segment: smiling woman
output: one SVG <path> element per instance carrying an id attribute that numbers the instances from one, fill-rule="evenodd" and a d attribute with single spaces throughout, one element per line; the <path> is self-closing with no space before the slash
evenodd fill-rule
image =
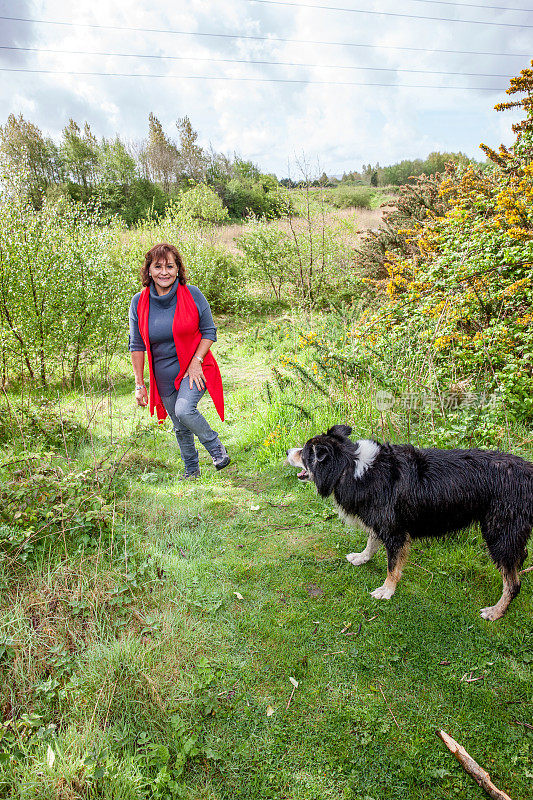
<path id="1" fill-rule="evenodd" d="M 139 406 L 149 406 L 151 415 L 155 410 L 161 423 L 168 414 L 171 418 L 185 468 L 181 479 L 196 478 L 200 473 L 198 455 L 194 442 L 195 434 L 211 456 L 215 467 L 218 471 L 230 463 L 230 458 L 216 433 L 197 409 L 197 405 L 207 388 L 222 421 L 224 417 L 224 405 L 221 375 L 216 360 L 209 350 L 216 339 L 216 331 L 208 301 L 196 286 L 188 286 L 183 261 L 178 251 L 173 245 L 162 243 L 154 246 L 146 254 L 141 273 L 141 279 L 144 289 L 133 297 L 129 311 L 130 334 L 129 346 L 135 377 L 135 398 Z M 148 356 L 150 383 L 149 397 L 144 381 L 145 351 Z"/>

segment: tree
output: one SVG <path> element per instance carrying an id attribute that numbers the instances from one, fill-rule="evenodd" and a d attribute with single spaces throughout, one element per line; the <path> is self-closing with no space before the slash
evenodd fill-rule
<path id="1" fill-rule="evenodd" d="M 238 180 L 242 180 L 255 182 L 259 180 L 261 176 L 261 173 L 258 167 L 250 161 L 245 161 L 239 158 L 236 158 L 234 163 L 233 170 L 234 178 Z"/>
<path id="2" fill-rule="evenodd" d="M 68 124 L 63 130 L 63 139 L 61 147 L 61 152 L 68 177 L 79 186 L 86 190 L 92 186 L 96 177 L 96 169 L 98 162 L 98 143 L 86 121 L 82 134 L 80 127 L 74 120 L 70 119 Z"/>
<path id="3" fill-rule="evenodd" d="M 23 373 L 44 386 L 54 377 L 61 376 L 66 383 L 71 383 L 83 364 L 109 358 L 121 341 L 125 315 L 134 285 L 134 279 L 128 270 L 117 269 L 116 257 L 120 247 L 117 228 L 102 229 L 98 216 L 73 203 L 44 204 L 37 212 L 24 195 L 23 186 L 17 187 L 15 178 L 12 188 L 0 196 L 0 347 L 4 369 L 14 377 Z"/>
<path id="4" fill-rule="evenodd" d="M 182 174 L 196 182 L 199 182 L 205 179 L 208 160 L 202 148 L 196 144 L 198 133 L 193 129 L 189 118 L 186 116 L 177 120 L 176 124 L 179 134 L 179 152 L 180 168 Z"/>
<path id="5" fill-rule="evenodd" d="M 133 221 L 131 217 L 131 207 L 134 203 L 133 188 L 137 178 L 136 163 L 121 141 L 118 136 L 113 140 L 109 141 L 104 138 L 99 149 L 98 158 L 98 183 L 96 189 L 103 209 L 112 214 L 118 213 L 128 222 Z"/>
<path id="6" fill-rule="evenodd" d="M 378 162 L 374 167 L 370 163 L 362 166 L 362 173 L 364 177 L 366 182 L 370 185 L 377 185 L 377 183 L 372 183 L 373 179 L 377 181 L 377 175 L 381 169 Z M 376 178 L 372 177 L 376 174 Z"/>
<path id="7" fill-rule="evenodd" d="M 149 172 L 149 176 L 152 180 L 161 182 L 165 191 L 169 192 L 171 179 L 179 172 L 179 154 L 176 146 L 165 134 L 161 123 L 152 112 L 149 115 L 149 129 L 148 140 L 146 148 L 146 162 Z"/>
<path id="8" fill-rule="evenodd" d="M 206 171 L 206 181 L 218 194 L 222 196 L 225 187 L 232 177 L 233 173 L 233 165 L 231 159 L 224 154 L 215 152 L 211 146 L 208 157 L 208 165 Z"/>
<path id="9" fill-rule="evenodd" d="M 112 184 L 129 185 L 136 179 L 136 167 L 134 159 L 127 151 L 124 145 L 118 136 L 113 140 L 109 141 L 104 138 L 101 144 L 98 155 L 98 171 L 100 183 L 109 185 Z"/>
<path id="10" fill-rule="evenodd" d="M 48 186 L 62 175 L 63 170 L 57 148 L 52 141 L 43 137 L 39 128 L 32 123 L 25 120 L 22 114 L 17 117 L 10 113 L 5 125 L 0 127 L 0 151 L 13 171 L 22 171 L 29 182 L 29 192 L 34 206 L 40 207 L 44 195 Z"/>

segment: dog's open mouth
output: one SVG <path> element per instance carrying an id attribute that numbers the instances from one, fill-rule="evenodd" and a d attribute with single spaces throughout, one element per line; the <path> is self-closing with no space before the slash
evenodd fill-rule
<path id="1" fill-rule="evenodd" d="M 301 481 L 307 481 L 311 480 L 311 476 L 304 466 L 301 456 L 302 448 L 291 448 L 287 453 L 287 460 L 290 465 L 294 467 L 301 468 L 301 472 L 297 473 L 297 478 Z"/>

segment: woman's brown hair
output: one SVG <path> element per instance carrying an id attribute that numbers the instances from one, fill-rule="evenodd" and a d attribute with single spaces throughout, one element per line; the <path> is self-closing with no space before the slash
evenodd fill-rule
<path id="1" fill-rule="evenodd" d="M 144 287 L 149 286 L 152 279 L 149 274 L 149 268 L 152 263 L 164 258 L 167 262 L 169 254 L 173 256 L 178 268 L 178 280 L 180 284 L 185 285 L 187 281 L 184 264 L 181 256 L 176 247 L 167 243 L 160 243 L 153 246 L 145 255 L 145 261 L 141 271 L 141 282 Z"/>

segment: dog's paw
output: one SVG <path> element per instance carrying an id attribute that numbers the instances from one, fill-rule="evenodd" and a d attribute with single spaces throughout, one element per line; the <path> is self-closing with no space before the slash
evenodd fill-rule
<path id="1" fill-rule="evenodd" d="M 354 552 L 346 555 L 346 558 L 352 565 L 357 566 L 366 563 L 370 560 L 368 556 L 363 552 L 359 553 Z"/>
<path id="2" fill-rule="evenodd" d="M 394 589 L 392 589 L 384 585 L 377 588 L 372 592 L 371 591 L 371 596 L 377 599 L 390 599 L 394 593 Z"/>
<path id="3" fill-rule="evenodd" d="M 494 621 L 502 617 L 503 613 L 498 610 L 496 605 L 492 607 L 488 607 L 481 609 L 481 614 L 482 618 L 490 621 Z"/>

